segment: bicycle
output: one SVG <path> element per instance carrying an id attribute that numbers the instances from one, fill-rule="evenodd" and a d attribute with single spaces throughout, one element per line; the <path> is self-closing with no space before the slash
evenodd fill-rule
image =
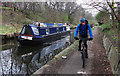
<path id="1" fill-rule="evenodd" d="M 81 52 L 82 56 L 81 57 L 83 62 L 82 66 L 84 69 L 85 65 L 85 61 L 86 55 L 86 50 L 85 52 L 86 48 L 84 42 L 85 41 L 89 40 L 90 42 L 90 38 L 81 38 L 76 40 L 82 40 L 81 47 Z"/>

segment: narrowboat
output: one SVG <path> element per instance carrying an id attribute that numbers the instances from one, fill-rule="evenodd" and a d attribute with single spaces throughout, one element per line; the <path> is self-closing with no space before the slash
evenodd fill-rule
<path id="1" fill-rule="evenodd" d="M 27 25 L 24 25 L 19 35 L 18 36 L 18 40 L 21 45 L 31 45 L 40 44 L 51 41 L 52 40 L 54 40 L 61 37 L 62 35 L 66 35 L 66 34 L 70 33 L 70 29 L 66 26 L 61 25 L 63 24 L 58 24 L 58 26 L 54 26 L 54 24 L 46 24 L 47 27 L 42 27 L 31 24 Z"/>

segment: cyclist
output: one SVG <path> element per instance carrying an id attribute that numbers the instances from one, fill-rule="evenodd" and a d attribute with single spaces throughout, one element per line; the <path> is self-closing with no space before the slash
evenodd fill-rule
<path id="1" fill-rule="evenodd" d="M 88 40 L 92 40 L 93 38 L 93 37 L 90 25 L 89 25 L 87 20 L 84 18 L 80 19 L 80 21 L 82 23 L 78 24 L 78 25 L 76 29 L 74 34 L 74 38 L 77 40 L 83 38 L 88 38 L 88 31 L 86 30 L 89 30 L 90 39 Z M 84 43 L 86 48 L 85 52 L 86 50 L 86 58 L 88 58 L 87 45 L 87 41 L 84 41 Z M 79 44 L 78 51 L 81 51 L 81 44 L 82 40 L 79 40 Z M 78 39 L 77 35 L 79 31 L 79 37 Z"/>

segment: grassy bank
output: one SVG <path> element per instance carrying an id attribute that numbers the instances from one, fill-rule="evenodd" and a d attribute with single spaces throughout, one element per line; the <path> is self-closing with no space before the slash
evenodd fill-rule
<path id="1" fill-rule="evenodd" d="M 19 33 L 21 29 L 24 24 L 33 24 L 33 22 L 38 22 L 36 21 L 41 22 L 42 22 L 51 23 L 49 21 L 47 22 L 46 19 L 47 21 L 46 17 L 47 19 L 46 15 L 45 17 L 41 14 L 43 13 L 38 12 L 34 12 L 30 10 L 18 11 L 20 10 L 12 11 L 14 10 L 8 7 L 1 7 L 0 9 L 2 9 L 2 18 L 1 16 L 2 20 L 2 27 L 0 29 L 0 34 L 16 33 L 18 32 Z M 64 16 L 61 18 L 65 21 L 64 22 L 68 20 L 66 14 L 64 15 L 63 13 Z M 53 20 L 55 20 L 54 17 Z M 51 22 L 52 23 L 55 21 Z"/>
<path id="2" fill-rule="evenodd" d="M 1 26 L 0 31 L 1 29 L 0 34 L 6 34 L 19 33 L 21 31 L 22 27 L 23 26 L 19 26 L 7 25 L 2 25 L 2 28 Z"/>
<path id="3" fill-rule="evenodd" d="M 118 28 L 116 28 L 110 27 L 113 25 L 111 23 L 107 23 L 105 24 L 104 24 L 100 26 L 103 30 L 104 33 L 106 33 L 111 36 L 111 38 L 115 40 L 117 43 L 118 41 L 118 40 L 120 37 L 118 36 L 118 32 L 119 32 Z"/>
<path id="4" fill-rule="evenodd" d="M 26 24 L 32 24 L 33 22 L 33 20 L 31 20 L 27 18 L 26 18 L 25 14 L 24 14 L 21 12 L 17 11 L 13 11 L 9 8 L 3 8 L 6 10 L 2 10 L 2 27 L 0 29 L 0 34 L 5 34 L 18 33 L 21 31 L 23 25 Z"/>

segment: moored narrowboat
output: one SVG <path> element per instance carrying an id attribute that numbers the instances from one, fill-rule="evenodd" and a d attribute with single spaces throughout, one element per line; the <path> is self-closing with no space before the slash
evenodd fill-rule
<path id="1" fill-rule="evenodd" d="M 42 27 L 31 24 L 27 25 L 24 25 L 18 37 L 18 41 L 19 41 L 21 45 L 30 45 L 41 44 L 47 42 L 51 40 L 54 40 L 62 36 L 63 35 L 68 34 L 66 33 L 70 33 L 70 29 L 66 29 L 69 27 L 64 26 L 61 24 L 58 25 L 60 26 L 55 26 L 53 27 L 52 23 L 51 25 L 47 25 L 47 27 Z"/>

